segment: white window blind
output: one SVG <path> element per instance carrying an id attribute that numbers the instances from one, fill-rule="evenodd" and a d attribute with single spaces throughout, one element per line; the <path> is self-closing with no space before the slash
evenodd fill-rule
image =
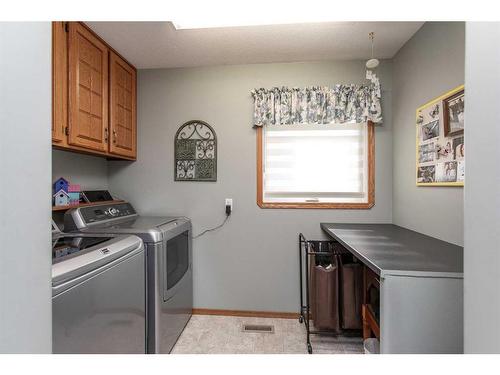
<path id="1" fill-rule="evenodd" d="M 263 130 L 263 199 L 265 203 L 273 203 L 277 202 L 288 203 L 306 202 L 331 203 L 366 203 L 368 199 L 368 135 L 367 124 L 296 125 L 265 126 Z"/>

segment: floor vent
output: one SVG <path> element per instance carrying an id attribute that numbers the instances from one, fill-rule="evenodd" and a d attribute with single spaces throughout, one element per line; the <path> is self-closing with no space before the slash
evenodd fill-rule
<path id="1" fill-rule="evenodd" d="M 247 324 L 243 324 L 242 330 L 243 332 L 252 333 L 274 333 L 274 326 L 272 325 L 263 325 Z"/>

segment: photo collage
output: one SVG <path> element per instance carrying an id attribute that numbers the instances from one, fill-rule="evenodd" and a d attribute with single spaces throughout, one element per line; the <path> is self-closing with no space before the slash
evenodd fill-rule
<path id="1" fill-rule="evenodd" d="M 464 91 L 462 86 L 445 95 L 436 99 L 417 110 L 417 169 L 416 173 L 417 185 L 463 185 L 465 177 L 464 132 Z"/>

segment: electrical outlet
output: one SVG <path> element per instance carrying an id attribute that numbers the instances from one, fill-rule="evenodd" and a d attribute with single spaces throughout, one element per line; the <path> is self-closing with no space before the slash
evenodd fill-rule
<path id="1" fill-rule="evenodd" d="M 227 215 L 230 215 L 233 209 L 233 200 L 230 198 L 226 198 L 225 201 L 225 210 Z"/>

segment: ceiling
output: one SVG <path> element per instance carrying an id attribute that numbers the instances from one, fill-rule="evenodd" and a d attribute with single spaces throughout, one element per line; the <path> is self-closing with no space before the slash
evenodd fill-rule
<path id="1" fill-rule="evenodd" d="M 300 24 L 216 28 L 176 30 L 171 22 L 87 22 L 85 23 L 104 39 L 125 58 L 139 69 L 185 67 L 216 65 L 331 60 L 368 59 L 371 53 L 371 49 L 368 32 L 375 31 L 375 58 L 392 58 L 411 36 L 422 26 L 424 22 L 331 22 Z"/>

